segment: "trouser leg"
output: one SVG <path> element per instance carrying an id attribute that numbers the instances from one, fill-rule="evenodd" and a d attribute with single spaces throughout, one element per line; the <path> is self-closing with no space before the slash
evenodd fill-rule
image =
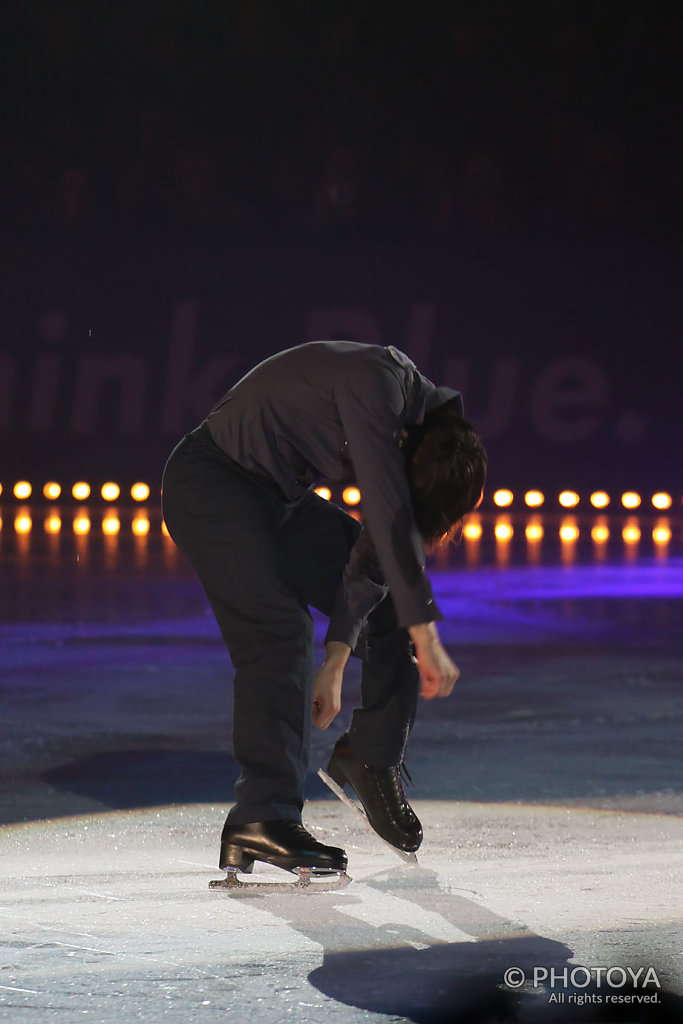
<path id="1" fill-rule="evenodd" d="M 266 607 L 244 594 L 240 615 L 225 609 L 205 576 L 200 575 L 212 608 L 229 648 L 234 667 L 233 690 L 233 746 L 235 758 L 241 770 L 235 789 L 236 802 L 228 817 L 234 823 L 283 819 L 300 820 L 304 799 L 304 787 L 309 758 L 314 657 L 313 626 L 307 608 L 279 603 L 273 592 Z M 251 617 L 264 613 L 268 620 L 259 625 Z"/>
<path id="2" fill-rule="evenodd" d="M 399 764 L 403 759 L 408 737 L 414 721 L 419 690 L 419 674 L 412 644 L 408 631 L 397 625 L 393 604 L 388 594 L 369 616 L 361 673 L 361 707 L 353 710 L 349 734 L 351 745 L 364 763 L 379 768 Z"/>
<path id="3" fill-rule="evenodd" d="M 400 763 L 415 716 L 420 679 L 408 630 L 398 626 L 392 601 L 387 595 L 369 616 L 367 627 L 355 652 L 362 659 L 361 682 L 361 708 L 354 710 L 350 730 L 351 744 L 364 762 L 377 768 Z M 360 528 L 354 520 L 340 509 L 312 495 L 298 506 L 284 532 L 283 556 L 286 578 L 291 579 L 291 585 L 299 587 L 302 600 L 329 615 L 351 547 L 357 538 Z"/>
<path id="4" fill-rule="evenodd" d="M 278 564 L 279 533 L 287 517 L 288 504 L 230 467 L 211 444 L 189 438 L 171 456 L 164 475 L 164 514 L 170 534 L 194 565 L 231 656 L 235 670 L 233 736 L 235 755 L 242 771 L 236 787 L 236 803 L 229 816 L 234 823 L 281 819 L 300 820 L 309 747 L 313 672 L 313 627 L 308 609 L 282 579 Z"/>

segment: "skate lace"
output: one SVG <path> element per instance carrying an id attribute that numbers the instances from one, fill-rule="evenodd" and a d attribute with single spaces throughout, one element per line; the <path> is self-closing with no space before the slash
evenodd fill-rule
<path id="1" fill-rule="evenodd" d="M 412 778 L 404 762 L 401 762 L 396 768 L 394 773 L 397 789 L 402 806 L 407 809 L 410 807 L 405 791 L 404 784 L 404 780 L 411 785 L 414 785 Z"/>

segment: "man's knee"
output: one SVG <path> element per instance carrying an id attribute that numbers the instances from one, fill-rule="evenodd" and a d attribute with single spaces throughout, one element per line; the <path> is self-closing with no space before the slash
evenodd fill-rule
<path id="1" fill-rule="evenodd" d="M 245 601 L 237 613 L 232 615 L 222 630 L 231 654 L 233 661 L 274 660 L 285 666 L 313 654 L 313 623 L 308 609 L 295 603 L 281 604 L 260 599 L 249 602 Z"/>

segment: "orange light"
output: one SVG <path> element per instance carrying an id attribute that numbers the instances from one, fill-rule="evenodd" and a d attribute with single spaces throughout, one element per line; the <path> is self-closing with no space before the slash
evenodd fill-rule
<path id="1" fill-rule="evenodd" d="M 150 495 L 150 488 L 146 483 L 138 482 L 131 487 L 131 496 L 134 500 L 139 502 L 146 501 Z"/>
<path id="2" fill-rule="evenodd" d="M 15 517 L 14 526 L 16 533 L 21 534 L 28 534 L 32 528 L 32 521 L 30 516 L 23 514 Z"/>
<path id="3" fill-rule="evenodd" d="M 46 499 L 51 500 L 56 500 L 61 494 L 61 487 L 57 482 L 51 481 L 45 484 L 43 488 L 43 494 Z"/>
<path id="4" fill-rule="evenodd" d="M 320 497 L 327 501 L 331 500 L 331 492 L 329 488 L 325 487 L 319 487 L 315 489 L 315 493 Z"/>
<path id="5" fill-rule="evenodd" d="M 113 501 L 117 500 L 120 494 L 120 488 L 118 484 L 114 482 L 107 482 L 101 486 L 101 496 L 106 501 Z"/>
<path id="6" fill-rule="evenodd" d="M 85 500 L 90 496 L 91 490 L 90 485 L 85 482 L 81 481 L 74 484 L 72 488 L 72 496 L 79 501 Z"/>
<path id="7" fill-rule="evenodd" d="M 468 540 L 475 541 L 480 539 L 482 535 L 482 527 L 480 522 L 468 522 L 463 527 L 463 536 Z"/>
<path id="8" fill-rule="evenodd" d="M 91 524 L 89 517 L 85 516 L 77 516 L 73 522 L 73 529 L 74 533 L 80 536 L 86 535 L 90 532 Z"/>
<path id="9" fill-rule="evenodd" d="M 2 495 L 3 489 L 2 484 L 0 484 L 0 495 Z"/>
<path id="10" fill-rule="evenodd" d="M 525 533 L 526 539 L 530 542 L 537 542 L 541 540 L 544 534 L 543 527 L 537 523 L 531 523 L 526 526 Z"/>
<path id="11" fill-rule="evenodd" d="M 610 501 L 609 495 L 603 491 L 596 491 L 591 494 L 590 499 L 592 505 L 596 508 L 604 508 L 609 505 Z"/>
<path id="12" fill-rule="evenodd" d="M 135 536 L 142 537 L 148 535 L 150 528 L 150 522 L 146 515 L 137 515 L 132 522 L 132 531 Z"/>
<path id="13" fill-rule="evenodd" d="M 170 534 L 167 526 L 166 525 L 165 521 L 162 519 L 161 523 L 161 527 L 162 535 L 168 538 L 170 538 Z"/>
<path id="14" fill-rule="evenodd" d="M 526 505 L 530 507 L 540 507 L 544 502 L 544 496 L 540 491 L 534 490 L 530 490 L 525 493 L 524 498 Z"/>
<path id="15" fill-rule="evenodd" d="M 494 504 L 498 507 L 507 507 L 511 505 L 514 497 L 513 492 L 507 489 L 500 489 L 494 492 L 493 498 Z"/>
<path id="16" fill-rule="evenodd" d="M 608 527 L 604 525 L 595 525 L 591 531 L 591 537 L 594 542 L 600 544 L 605 543 L 609 539 L 610 533 Z"/>
<path id="17" fill-rule="evenodd" d="M 59 533 L 61 529 L 61 518 L 57 515 L 51 515 L 44 521 L 44 529 L 46 533 L 53 534 Z"/>
<path id="18" fill-rule="evenodd" d="M 560 493 L 558 499 L 560 505 L 565 508 L 572 508 L 578 505 L 580 499 L 578 494 L 573 491 L 567 490 Z"/>
<path id="19" fill-rule="evenodd" d="M 624 542 L 628 544 L 635 544 L 641 539 L 641 531 L 638 526 L 631 525 L 623 527 L 622 534 Z"/>
<path id="20" fill-rule="evenodd" d="M 19 481 L 14 484 L 13 493 L 16 499 L 23 500 L 29 498 L 32 492 L 32 485 L 27 481 Z"/>
<path id="21" fill-rule="evenodd" d="M 665 492 L 658 492 L 652 496 L 652 505 L 659 510 L 665 510 L 670 508 L 672 504 L 672 496 Z"/>
<path id="22" fill-rule="evenodd" d="M 653 529 L 652 536 L 653 540 L 656 544 L 663 545 L 668 544 L 671 539 L 671 531 L 669 527 L 665 526 L 658 526 Z"/>
<path id="23" fill-rule="evenodd" d="M 497 523 L 494 531 L 496 539 L 499 541 L 506 542 L 512 538 L 514 532 L 512 526 L 508 523 Z"/>
<path id="24" fill-rule="evenodd" d="M 102 521 L 102 532 L 108 536 L 114 536 L 118 534 L 120 530 L 120 521 L 116 515 L 107 515 Z"/>
<path id="25" fill-rule="evenodd" d="M 579 536 L 579 531 L 576 525 L 567 523 L 560 526 L 559 534 L 561 541 L 568 543 L 576 541 Z"/>
<path id="26" fill-rule="evenodd" d="M 343 501 L 348 505 L 356 505 L 360 503 L 361 499 L 361 493 L 357 487 L 346 487 L 342 494 Z"/>
<path id="27" fill-rule="evenodd" d="M 640 507 L 641 502 L 641 496 L 635 492 L 624 492 L 621 497 L 622 504 L 624 508 L 632 509 Z"/>

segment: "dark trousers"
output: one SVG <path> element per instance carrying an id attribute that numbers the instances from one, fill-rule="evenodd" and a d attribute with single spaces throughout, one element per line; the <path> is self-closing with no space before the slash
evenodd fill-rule
<path id="1" fill-rule="evenodd" d="M 236 803 L 229 816 L 234 823 L 281 819 L 300 820 L 309 755 L 314 667 L 314 637 L 309 605 L 329 616 L 346 561 L 361 527 L 352 516 L 310 491 L 296 502 L 287 501 L 276 484 L 247 472 L 221 453 L 204 424 L 181 441 L 169 458 L 163 477 L 163 515 L 171 537 L 194 565 L 230 654 L 234 669 L 233 745 L 241 773 L 235 789 Z M 398 627 L 390 597 L 385 598 L 371 614 L 358 651 L 363 660 L 361 678 L 361 708 L 354 711 L 350 731 L 352 745 L 365 762 L 379 768 L 400 762 L 415 712 L 419 679 L 407 630 Z"/>

